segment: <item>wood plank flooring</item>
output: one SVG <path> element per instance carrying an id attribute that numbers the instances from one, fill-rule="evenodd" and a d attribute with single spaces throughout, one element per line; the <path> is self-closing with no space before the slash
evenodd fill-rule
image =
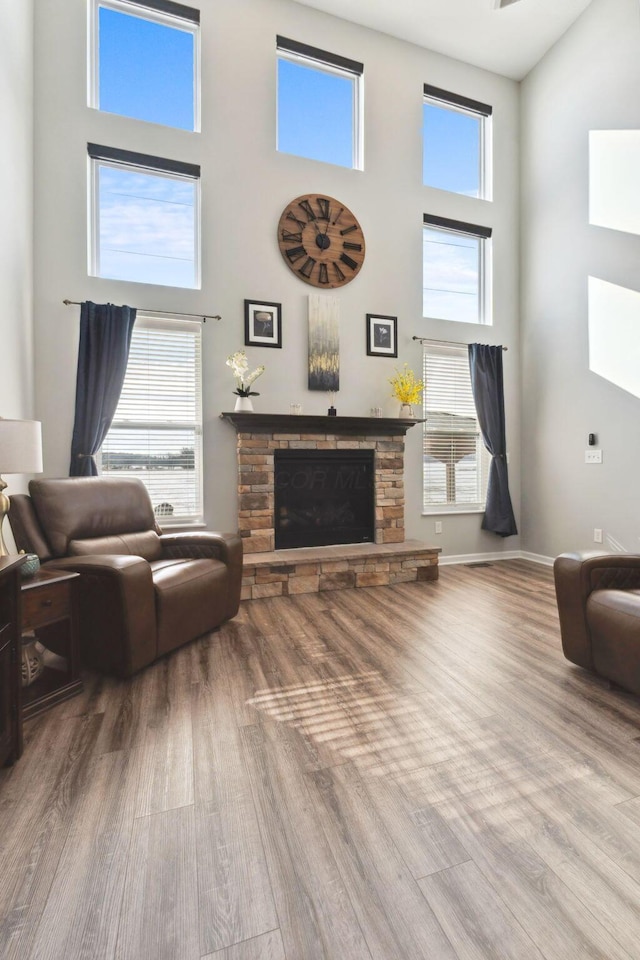
<path id="1" fill-rule="evenodd" d="M 24 757 L 0 773 L 0 960 L 519 960 L 637 960 L 640 955 L 640 700 L 569 664 L 562 658 L 551 570 L 523 561 L 505 561 L 485 567 L 442 567 L 439 581 L 246 601 L 237 619 L 125 682 L 89 674 L 84 693 L 26 724 Z"/>

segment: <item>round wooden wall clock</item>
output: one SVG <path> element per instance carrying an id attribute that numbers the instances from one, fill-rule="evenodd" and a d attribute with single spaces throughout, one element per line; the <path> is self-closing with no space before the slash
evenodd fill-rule
<path id="1" fill-rule="evenodd" d="M 323 194 L 308 194 L 296 198 L 287 205 L 280 218 L 278 226 L 278 244 L 283 257 L 290 269 L 303 281 L 319 288 L 335 288 L 345 285 L 355 278 L 363 265 L 365 254 L 365 244 L 363 231 L 355 216 L 344 204 Z"/>

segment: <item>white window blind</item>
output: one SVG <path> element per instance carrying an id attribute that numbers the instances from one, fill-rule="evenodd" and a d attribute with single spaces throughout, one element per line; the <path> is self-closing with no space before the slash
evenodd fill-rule
<path id="1" fill-rule="evenodd" d="M 107 476 L 138 476 L 147 488 L 160 524 L 201 521 L 203 515 L 202 498 L 202 426 L 201 323 L 139 315 L 134 327 L 126 375 L 119 403 L 110 429 L 102 448 L 102 472 Z"/>
<path id="2" fill-rule="evenodd" d="M 423 456 L 424 512 L 463 512 L 483 509 L 486 491 L 487 459 L 477 420 L 476 408 L 472 397 L 467 344 L 447 345 L 426 342 L 424 346 L 423 379 L 426 385 L 423 396 L 424 415 Z"/>

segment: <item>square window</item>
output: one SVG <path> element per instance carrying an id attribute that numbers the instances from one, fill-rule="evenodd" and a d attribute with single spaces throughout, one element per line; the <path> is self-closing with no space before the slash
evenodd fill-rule
<path id="1" fill-rule="evenodd" d="M 277 128 L 277 151 L 355 169 L 362 169 L 362 156 L 361 105 L 363 65 L 279 36 L 277 42 L 278 59 Z"/>
<path id="2" fill-rule="evenodd" d="M 92 217 L 90 274 L 99 277 L 178 287 L 199 288 L 199 167 L 89 144 L 92 169 Z"/>
<path id="3" fill-rule="evenodd" d="M 426 85 L 423 109 L 423 185 L 476 198 L 490 199 L 489 154 L 489 128 L 492 108 L 487 105 Z"/>
<path id="4" fill-rule="evenodd" d="M 424 214 L 423 234 L 423 317 L 470 323 L 490 323 L 490 296 L 489 247 L 492 229 Z"/>
<path id="5" fill-rule="evenodd" d="M 166 3 L 160 0 L 94 0 L 93 39 L 93 60 L 91 105 L 103 111 L 191 131 L 199 128 L 198 92 L 199 88 L 199 11 L 176 3 Z"/>

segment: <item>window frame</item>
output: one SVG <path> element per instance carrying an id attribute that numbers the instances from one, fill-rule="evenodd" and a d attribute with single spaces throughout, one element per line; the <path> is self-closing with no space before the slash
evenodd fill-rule
<path id="1" fill-rule="evenodd" d="M 193 515 L 186 515 L 170 518 L 158 515 L 158 520 L 162 528 L 204 526 L 203 476 L 204 472 L 203 418 L 202 335 L 202 323 L 177 314 L 160 316 L 150 311 L 138 311 L 131 338 L 135 337 L 136 330 L 167 330 L 197 333 L 198 346 L 195 375 L 195 401 L 196 421 L 164 422 L 164 427 L 156 421 L 116 421 L 115 415 L 105 439 L 106 441 L 112 429 L 146 429 L 150 431 L 162 429 L 171 430 L 194 429 L 194 465 L 197 508 Z M 99 459 L 101 472 L 111 476 L 117 472 L 103 469 L 101 449 Z"/>
<path id="2" fill-rule="evenodd" d="M 194 184 L 194 285 L 177 287 L 171 284 L 161 284 L 173 289 L 201 290 L 201 182 L 200 165 L 193 164 L 92 143 L 87 143 L 87 149 L 89 169 L 88 178 L 89 197 L 88 201 L 89 213 L 88 236 L 88 271 L 90 276 L 122 282 L 153 284 L 148 281 L 119 278 L 103 277 L 100 271 L 100 206 L 99 173 L 101 166 L 164 177 L 181 181 L 188 180 Z"/>
<path id="3" fill-rule="evenodd" d="M 422 516 L 440 515 L 481 514 L 485 512 L 490 458 L 483 441 L 471 388 L 471 377 L 468 365 L 468 344 L 448 342 L 423 340 L 423 381 L 425 385 L 423 396 L 422 485 Z M 425 457 L 426 440 L 429 435 L 440 437 L 450 436 L 443 431 L 429 431 L 429 383 L 433 381 L 433 370 L 429 368 L 428 360 L 429 356 L 442 358 L 447 356 L 466 361 L 466 368 L 469 379 L 462 386 L 468 389 L 474 407 L 477 429 L 473 431 L 461 432 L 457 436 L 476 436 L 476 461 L 480 476 L 481 500 L 468 502 L 448 501 L 444 503 L 427 502 L 428 489 L 426 480 Z M 452 384 L 456 378 L 451 377 Z"/>
<path id="4" fill-rule="evenodd" d="M 88 14 L 88 55 L 87 59 L 88 73 L 87 83 L 88 89 L 88 106 L 102 113 L 111 113 L 100 108 L 100 48 L 99 11 L 101 7 L 158 24 L 191 33 L 194 39 L 193 76 L 193 130 L 182 128 L 121 114 L 110 114 L 116 116 L 122 116 L 135 122 L 150 123 L 170 129 L 182 130 L 186 133 L 201 133 L 201 47 L 200 10 L 171 0 L 90 0 Z"/>
<path id="5" fill-rule="evenodd" d="M 423 319 L 438 320 L 455 323 L 469 323 L 481 325 L 492 325 L 492 294 L 493 290 L 492 269 L 492 228 L 480 225 L 424 213 L 423 218 Z M 473 237 L 479 240 L 478 251 L 478 319 L 473 321 L 456 320 L 449 317 L 434 317 L 424 313 L 424 227 L 426 227 L 460 236 Z"/>
<path id="6" fill-rule="evenodd" d="M 493 198 L 493 171 L 492 128 L 493 106 L 425 83 L 423 87 L 423 105 L 427 103 L 479 119 L 478 196 L 468 198 L 491 202 Z M 458 196 L 465 196 L 465 194 L 430 185 L 423 182 L 423 186 Z M 425 146 L 423 137 L 423 156 Z"/>
<path id="7" fill-rule="evenodd" d="M 307 44 L 276 35 L 276 151 L 286 153 L 278 149 L 279 137 L 279 105 L 278 60 L 282 59 L 335 76 L 353 80 L 352 91 L 352 118 L 353 122 L 352 151 L 352 165 L 342 169 L 364 170 L 364 64 L 320 49 Z M 309 157 L 300 157 L 322 163 L 331 162 Z"/>

